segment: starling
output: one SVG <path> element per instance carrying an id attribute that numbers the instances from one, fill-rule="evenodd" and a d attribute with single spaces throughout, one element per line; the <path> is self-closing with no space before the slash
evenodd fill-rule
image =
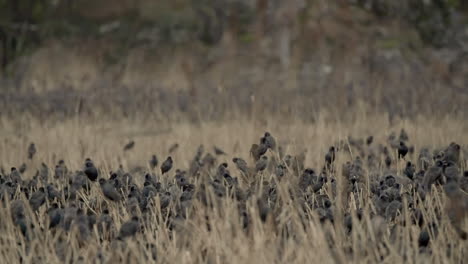
<path id="1" fill-rule="evenodd" d="M 118 239 L 122 240 L 123 239 L 134 236 L 140 229 L 140 225 L 139 220 L 137 216 L 133 216 L 131 220 L 123 224 L 122 225 L 119 232 Z"/>
<path id="2" fill-rule="evenodd" d="M 99 184 L 100 184 L 103 195 L 108 199 L 112 201 L 118 202 L 119 201 L 122 199 L 121 194 L 117 191 L 115 187 L 110 181 L 106 181 L 106 180 L 102 178 L 100 179 L 99 180 Z"/>
<path id="3" fill-rule="evenodd" d="M 331 146 L 329 149 L 328 153 L 325 156 L 325 160 L 327 167 L 331 166 L 332 162 L 333 163 L 335 159 L 335 150 L 334 146 Z"/>
<path id="4" fill-rule="evenodd" d="M 248 166 L 246 161 L 241 158 L 238 158 L 236 157 L 231 160 L 236 164 L 236 166 L 243 174 L 247 175 L 248 173 Z"/>
<path id="5" fill-rule="evenodd" d="M 63 212 L 61 208 L 60 209 L 57 203 L 54 203 L 50 206 L 52 207 L 48 209 L 47 213 L 49 217 L 49 229 L 53 228 L 57 226 L 58 226 L 63 218 Z"/>
<path id="6" fill-rule="evenodd" d="M 30 143 L 29 147 L 28 148 L 28 159 L 32 160 L 37 151 L 36 148 L 35 144 L 34 143 Z"/>
<path id="7" fill-rule="evenodd" d="M 448 202 L 445 209 L 448 216 L 452 225 L 462 239 L 465 240 L 467 239 L 467 232 L 462 229 L 462 227 L 464 220 L 468 215 L 468 194 L 462 191 L 456 182 L 450 180 L 444 187 L 445 192 L 448 198 Z"/>
<path id="8" fill-rule="evenodd" d="M 263 144 L 268 148 L 272 150 L 276 150 L 276 141 L 273 137 L 269 132 L 265 132 L 264 137 L 261 138 L 261 144 Z"/>
<path id="9" fill-rule="evenodd" d="M 161 167 L 161 171 L 163 175 L 164 174 L 171 170 L 173 165 L 173 161 L 171 156 L 168 156 L 166 160 L 162 163 Z"/>
<path id="10" fill-rule="evenodd" d="M 422 230 L 420 233 L 418 240 L 418 243 L 419 247 L 427 247 L 429 245 L 430 239 L 429 232 L 426 230 Z"/>
<path id="11" fill-rule="evenodd" d="M 421 168 L 421 169 L 426 170 L 430 166 L 432 158 L 428 148 L 422 148 L 419 154 L 418 161 Z"/>
<path id="12" fill-rule="evenodd" d="M 175 143 L 169 147 L 168 152 L 171 153 L 175 152 L 179 147 L 179 144 L 177 143 Z"/>
<path id="13" fill-rule="evenodd" d="M 68 169 L 63 160 L 60 160 L 56 166 L 55 169 L 55 176 L 53 176 L 57 179 L 63 179 L 68 173 Z"/>
<path id="14" fill-rule="evenodd" d="M 391 168 L 390 167 L 392 163 L 392 160 L 390 156 L 388 155 L 386 155 L 385 158 L 385 164 L 387 168 Z"/>
<path id="15" fill-rule="evenodd" d="M 429 169 L 425 172 L 423 180 L 423 187 L 425 190 L 425 191 L 429 192 L 432 184 L 436 182 L 442 175 L 443 169 L 442 167 L 443 165 L 441 161 L 436 161 L 438 162 L 434 165 L 428 168 Z"/>
<path id="16" fill-rule="evenodd" d="M 250 153 L 254 159 L 254 161 L 258 161 L 262 155 L 264 155 L 268 149 L 268 147 L 264 144 L 261 143 L 260 145 L 254 144 L 251 146 Z"/>
<path id="17" fill-rule="evenodd" d="M 408 161 L 405 168 L 403 172 L 405 176 L 412 180 L 413 180 L 414 175 L 415 173 L 416 168 L 415 168 L 414 164 L 413 164 L 409 161 Z"/>
<path id="18" fill-rule="evenodd" d="M 218 165 L 216 176 L 221 177 L 225 176 L 223 175 L 225 174 L 229 174 L 228 165 L 227 163 L 222 163 Z"/>
<path id="19" fill-rule="evenodd" d="M 265 170 L 268 164 L 268 157 L 266 156 L 262 156 L 257 162 L 255 166 L 257 172 L 259 172 Z"/>
<path id="20" fill-rule="evenodd" d="M 445 167 L 443 170 L 443 173 L 446 178 L 447 181 L 454 181 L 458 183 L 460 176 L 460 171 L 456 165 L 454 163 L 453 165 Z"/>
<path id="21" fill-rule="evenodd" d="M 444 156 L 443 158 L 444 162 L 452 164 L 458 164 L 460 157 L 460 145 L 457 144 L 453 142 L 444 150 Z"/>
<path id="22" fill-rule="evenodd" d="M 48 199 L 51 201 L 55 199 L 60 199 L 61 195 L 59 191 L 55 189 L 55 188 L 52 184 L 48 184 L 46 188 L 47 194 Z"/>
<path id="23" fill-rule="evenodd" d="M 409 139 L 409 137 L 406 131 L 404 131 L 406 130 L 402 128 L 400 132 L 399 139 L 399 141 L 408 141 Z"/>
<path id="24" fill-rule="evenodd" d="M 158 164 L 158 160 L 156 155 L 152 155 L 152 156 L 149 162 L 151 169 L 155 169 L 156 168 Z"/>
<path id="25" fill-rule="evenodd" d="M 149 173 L 148 173 L 146 174 L 145 175 L 145 182 L 148 182 L 155 187 L 158 185 L 158 180 L 156 176 Z"/>
<path id="26" fill-rule="evenodd" d="M 37 211 L 45 202 L 46 200 L 46 196 L 45 191 L 43 187 L 40 187 L 38 191 L 34 192 L 29 200 L 30 205 L 33 211 Z"/>
<path id="27" fill-rule="evenodd" d="M 10 207 L 10 211 L 12 218 L 13 222 L 15 222 L 25 214 L 25 208 L 23 200 L 15 200 L 11 202 Z"/>
<path id="28" fill-rule="evenodd" d="M 98 171 L 91 159 L 87 158 L 89 159 L 86 159 L 85 164 L 84 172 L 88 178 L 88 179 L 92 181 L 96 181 L 98 177 Z"/>
<path id="29" fill-rule="evenodd" d="M 11 168 L 10 177 L 11 181 L 15 183 L 21 183 L 22 181 L 22 176 L 20 172 L 15 168 L 17 167 L 13 167 Z"/>
<path id="30" fill-rule="evenodd" d="M 287 170 L 286 166 L 282 164 L 280 164 L 276 167 L 275 174 L 278 178 L 282 178 L 285 174 Z"/>
<path id="31" fill-rule="evenodd" d="M 105 232 L 110 232 L 114 222 L 110 214 L 108 209 L 104 209 L 102 214 L 101 214 L 97 220 L 97 224 L 98 232 L 102 234 Z"/>
<path id="32" fill-rule="evenodd" d="M 132 140 L 124 146 L 123 150 L 126 151 L 133 149 L 134 145 L 135 147 L 135 142 Z"/>
<path id="33" fill-rule="evenodd" d="M 213 148 L 215 154 L 219 156 L 220 155 L 226 155 L 226 153 L 221 149 L 215 146 Z"/>
<path id="34" fill-rule="evenodd" d="M 22 174 L 26 171 L 27 167 L 26 163 L 23 163 L 18 169 L 21 174 Z"/>
<path id="35" fill-rule="evenodd" d="M 398 147 L 398 157 L 400 158 L 404 158 L 408 152 L 409 150 L 405 143 L 403 142 L 405 141 L 400 141 L 400 143 Z"/>

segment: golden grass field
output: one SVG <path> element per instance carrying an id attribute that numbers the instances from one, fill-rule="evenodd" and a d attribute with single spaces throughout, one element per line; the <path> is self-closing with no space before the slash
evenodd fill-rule
<path id="1" fill-rule="evenodd" d="M 83 169 L 85 158 L 91 158 L 100 172 L 100 177 L 108 178 L 111 171 L 116 171 L 121 163 L 125 171 L 131 171 L 136 186 L 143 188 L 144 175 L 133 168 L 156 173 L 164 189 L 174 195 L 181 192 L 174 183 L 175 169 L 188 170 L 199 144 L 203 144 L 206 152 L 213 152 L 212 147 L 216 146 L 227 152 L 227 156 L 217 156 L 215 168 L 203 170 L 198 177 L 187 176 L 187 180 L 195 185 L 195 193 L 206 192 L 206 204 L 195 196 L 185 208 L 185 218 L 179 215 L 181 202 L 174 198 L 166 208 L 159 207 L 161 196 L 156 194 L 146 213 L 137 210 L 144 228 L 134 236 L 122 240 L 101 233 L 95 225 L 87 234 L 72 222 L 70 232 L 58 227 L 49 230 L 47 210 L 54 201 L 64 208 L 74 204 L 99 216 L 108 208 L 116 230 L 133 215 L 128 200 L 113 202 L 104 198 L 98 183 L 91 183 L 90 191 L 78 190 L 76 201 L 66 201 L 63 196 L 59 199 L 48 201 L 36 212 L 32 211 L 25 196 L 19 189 L 14 192 L 13 199 L 23 200 L 26 208 L 25 216 L 34 226 L 25 237 L 12 219 L 10 209 L 11 201 L 5 197 L 0 210 L 0 255 L 2 263 L 286 263 L 464 263 L 468 257 L 466 240 L 461 240 L 449 222 L 444 210 L 447 201 L 442 187 L 435 185 L 424 201 L 409 209 L 405 198 L 397 218 L 391 220 L 376 216 L 370 188 L 370 168 L 364 165 L 365 187 L 355 194 L 333 191 L 329 180 L 319 192 L 306 197 L 313 200 L 324 194 L 329 195 L 335 220 L 320 222 L 317 210 L 302 204 L 303 197 L 289 195 L 299 178 L 292 167 L 280 181 L 274 175 L 274 169 L 269 168 L 246 179 L 231 161 L 233 157 L 241 157 L 253 166 L 249 151 L 251 144 L 256 143 L 265 131 L 270 131 L 287 154 L 297 155 L 306 150 L 304 167 L 320 172 L 329 147 L 342 140 L 347 141 L 349 136 L 360 138 L 374 137 L 374 144 L 387 144 L 387 137 L 393 131 L 398 134 L 403 127 L 409 135 L 409 144 L 414 146 L 416 151 L 405 159 L 417 163 L 419 149 L 425 146 L 434 149 L 447 146 L 451 142 L 458 142 L 466 151 L 468 139 L 466 118 L 448 117 L 440 119 L 417 117 L 413 120 L 395 120 L 391 125 L 385 115 L 357 113 L 352 120 L 339 121 L 324 113 L 312 124 L 293 119 L 281 120 L 274 118 L 262 120 L 243 119 L 195 123 L 182 122 L 153 122 L 143 118 L 114 120 L 78 117 L 59 122 L 29 118 L 1 118 L 0 151 L 0 164 L 8 174 L 10 167 L 18 167 L 25 161 L 28 169 L 22 174 L 24 180 L 33 178 L 43 161 L 50 169 L 49 181 L 59 189 L 69 183 L 53 179 L 53 169 L 58 160 L 63 159 L 70 172 Z M 216 167 L 222 162 L 227 162 L 231 176 L 239 179 L 238 188 L 251 191 L 249 197 L 240 203 L 228 193 L 223 197 L 217 197 L 207 183 L 216 177 Z M 336 172 L 329 172 L 328 176 L 336 179 L 338 186 L 343 186 L 342 166 L 345 162 L 354 160 L 360 153 L 352 149 L 348 152 L 340 149 L 335 156 Z M 276 203 L 269 201 L 271 207 L 265 223 L 261 220 L 257 201 L 271 185 L 275 186 Z M 175 164 L 172 170 L 162 176 L 158 168 L 152 171 L 147 163 L 152 154 L 157 154 L 160 164 L 170 154 Z M 419 247 L 418 240 L 421 230 L 428 228 L 429 222 L 438 227 L 436 232 L 429 231 L 431 241 L 427 247 Z M 390 170 L 400 177 L 406 161 L 396 159 L 396 152 L 391 151 L 392 163 Z M 421 209 L 425 221 L 421 227 L 411 222 L 415 208 Z M 31 162 L 27 158 L 29 142 L 36 143 L 37 153 Z M 353 221 L 352 231 L 347 230 L 344 223 L 347 212 L 351 214 Z M 136 147 L 124 153 L 123 146 L 132 139 Z M 467 155 L 462 153 L 461 172 L 467 169 Z M 273 161 L 279 154 L 270 150 L 266 153 Z M 355 213 L 359 208 L 363 210 L 362 220 L 358 221 Z M 180 146 L 172 154 L 167 151 L 176 142 Z M 249 225 L 243 228 L 244 215 L 248 215 Z M 386 168 L 380 164 L 376 169 L 383 175 Z M 417 197 L 410 195 L 414 201 L 419 201 Z M 242 204 L 244 209 L 241 214 L 239 209 Z M 465 218 L 464 229 L 468 226 Z"/>

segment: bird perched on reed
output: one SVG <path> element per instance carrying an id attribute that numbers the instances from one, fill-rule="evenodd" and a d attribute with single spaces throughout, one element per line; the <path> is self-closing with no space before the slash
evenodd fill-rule
<path id="1" fill-rule="evenodd" d="M 465 240 L 467 239 L 467 232 L 462 229 L 462 225 L 464 220 L 468 215 L 468 194 L 462 191 L 456 181 L 448 181 L 444 188 L 446 194 L 448 199 L 445 210 L 450 221 L 455 230 L 462 239 Z"/>
<path id="2" fill-rule="evenodd" d="M 251 146 L 250 153 L 254 160 L 254 161 L 258 161 L 260 158 L 260 157 L 264 155 L 268 149 L 267 145 L 266 145 L 262 143 L 260 145 L 254 144 Z"/>
<path id="3" fill-rule="evenodd" d="M 248 173 L 248 166 L 246 161 L 241 158 L 236 157 L 232 159 L 232 160 L 235 164 L 238 169 L 245 175 L 249 174 Z"/>
<path id="4" fill-rule="evenodd" d="M 261 139 L 261 144 L 263 144 L 268 148 L 272 150 L 276 150 L 276 141 L 272 135 L 268 132 L 265 132 L 263 137 Z"/>
<path id="5" fill-rule="evenodd" d="M 161 164 L 161 173 L 164 174 L 168 172 L 172 169 L 173 165 L 173 161 L 171 156 L 168 156 L 166 160 Z"/>
<path id="6" fill-rule="evenodd" d="M 179 148 L 179 144 L 177 143 L 175 143 L 171 145 L 168 150 L 169 153 L 173 153 L 174 152 Z"/>
<path id="7" fill-rule="evenodd" d="M 87 158 L 85 161 L 85 165 L 84 172 L 88 178 L 88 179 L 92 181 L 96 181 L 98 177 L 98 173 L 99 174 L 97 169 L 94 165 L 93 161 L 91 159 Z"/>
<path id="8" fill-rule="evenodd" d="M 54 178 L 59 179 L 63 179 L 68 173 L 68 169 L 66 165 L 65 164 L 64 160 L 60 160 L 56 166 L 55 169 L 55 173 Z"/>
<path id="9" fill-rule="evenodd" d="M 133 148 L 135 145 L 135 141 L 132 140 L 126 144 L 123 149 L 123 151 L 127 151 L 133 149 Z"/>
<path id="10" fill-rule="evenodd" d="M 119 232 L 118 237 L 119 240 L 125 239 L 125 238 L 134 236 L 138 231 L 139 233 L 140 227 L 139 219 L 137 216 L 133 216 L 130 221 L 126 222 L 123 224 L 122 225 Z"/>
<path id="11" fill-rule="evenodd" d="M 453 142 L 444 150 L 443 161 L 446 163 L 454 164 L 458 164 L 460 157 L 460 145 L 459 145 L 454 142 Z"/>
<path id="12" fill-rule="evenodd" d="M 329 168 L 331 167 L 331 165 L 335 160 L 335 147 L 333 146 L 332 145 L 329 149 L 329 150 L 325 156 L 326 167 Z"/>
<path id="13" fill-rule="evenodd" d="M 403 158 L 405 157 L 409 150 L 404 141 L 400 141 L 398 148 L 398 158 Z"/>
<path id="14" fill-rule="evenodd" d="M 257 162 L 255 166 L 257 172 L 259 172 L 265 170 L 268 164 L 268 157 L 266 156 L 262 156 Z"/>
<path id="15" fill-rule="evenodd" d="M 151 159 L 149 160 L 149 164 L 151 169 L 155 169 L 156 168 L 158 164 L 158 160 L 156 155 L 152 155 Z"/>
<path id="16" fill-rule="evenodd" d="M 219 155 L 218 156 L 222 155 L 226 155 L 226 154 L 223 150 L 216 146 L 213 147 L 213 148 L 215 155 Z"/>
<path id="17" fill-rule="evenodd" d="M 121 194 L 117 191 L 113 184 L 106 180 L 102 178 L 98 180 L 103 194 L 106 198 L 112 201 L 117 202 L 121 200 L 122 198 Z"/>
<path id="18" fill-rule="evenodd" d="M 36 192 L 34 192 L 29 200 L 29 203 L 33 211 L 36 211 L 44 204 L 46 200 L 46 196 L 44 187 L 40 187 Z"/>
<path id="19" fill-rule="evenodd" d="M 32 160 L 37 151 L 36 148 L 35 143 L 31 142 L 28 148 L 28 159 Z"/>
<path id="20" fill-rule="evenodd" d="M 423 180 L 423 187 L 426 192 L 429 192 L 432 184 L 433 184 L 438 180 L 441 178 L 443 170 L 443 165 L 442 161 L 437 161 L 436 164 L 428 168 L 428 169 L 425 173 Z"/>

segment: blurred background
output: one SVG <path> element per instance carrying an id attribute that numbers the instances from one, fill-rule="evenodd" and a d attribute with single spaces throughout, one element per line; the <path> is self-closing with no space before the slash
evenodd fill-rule
<path id="1" fill-rule="evenodd" d="M 6 116 L 30 115 L 42 118 L 69 118 L 77 115 L 106 116 L 112 118 L 146 116 L 162 120 L 181 119 L 195 121 L 224 119 L 245 116 L 258 119 L 270 116 L 314 121 L 324 110 L 337 119 L 358 111 L 382 112 L 391 119 L 424 115 L 464 115 L 468 109 L 468 1 L 459 0 L 0 0 L 0 114 Z"/>

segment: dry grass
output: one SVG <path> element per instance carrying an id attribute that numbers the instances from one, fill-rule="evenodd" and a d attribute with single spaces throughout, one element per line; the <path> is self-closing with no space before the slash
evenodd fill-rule
<path id="1" fill-rule="evenodd" d="M 421 229 L 416 224 L 401 225 L 403 221 L 410 223 L 410 211 L 405 205 L 399 220 L 378 222 L 378 218 L 371 217 L 374 208 L 368 196 L 350 196 L 346 209 L 340 209 L 329 183 L 320 192 L 329 194 L 334 205 L 335 225 L 328 222 L 321 224 L 314 209 L 303 210 L 298 201 L 288 194 L 288 188 L 296 184 L 297 176 L 289 174 L 277 185 L 278 201 L 274 210 L 265 223 L 260 220 L 256 201 L 263 187 L 253 193 L 246 203 L 246 209 L 251 221 L 248 229 L 243 229 L 237 201 L 230 198 L 217 198 L 207 187 L 207 192 L 212 202 L 210 207 L 195 199 L 187 211 L 187 220 L 174 219 L 157 206 L 152 207 L 143 233 L 125 241 L 101 241 L 96 229 L 86 241 L 81 241 L 76 229 L 66 234 L 60 229 L 55 232 L 47 230 L 46 205 L 36 213 L 29 211 L 28 215 L 35 225 L 30 241 L 26 240 L 11 220 L 8 202 L 0 208 L 1 221 L 0 228 L 0 255 L 7 263 L 19 263 L 21 258 L 26 263 L 61 263 L 65 262 L 106 263 L 122 262 L 127 263 L 152 262 L 151 248 L 146 247 L 148 242 L 155 245 L 158 261 L 164 263 L 345 263 L 373 263 L 377 262 L 394 263 L 462 263 L 467 257 L 467 242 L 459 239 L 444 215 L 438 219 L 438 212 L 443 212 L 445 197 L 439 189 L 434 189 L 433 195 L 418 205 L 428 222 L 436 221 L 438 225 L 438 236 L 431 235 L 430 254 L 419 249 L 417 240 Z M 199 144 L 203 144 L 208 152 L 214 144 L 224 149 L 230 155 L 218 157 L 218 162 L 227 161 L 232 175 L 242 178 L 231 161 L 234 155 L 250 161 L 248 154 L 250 144 L 256 142 L 264 131 L 271 131 L 281 145 L 285 146 L 286 152 L 295 155 L 307 149 L 305 165 L 319 171 L 323 164 L 323 158 L 329 146 L 350 136 L 361 137 L 374 136 L 376 142 L 384 142 L 390 132 L 405 128 L 417 150 L 424 146 L 435 148 L 444 146 L 453 141 L 464 144 L 468 141 L 466 121 L 448 117 L 441 120 L 419 118 L 413 121 L 399 120 L 390 125 L 383 116 L 359 115 L 352 122 L 334 121 L 323 113 L 315 123 L 304 123 L 300 121 L 271 119 L 261 122 L 253 120 L 234 120 L 223 122 L 206 122 L 198 124 L 178 123 L 158 123 L 140 120 L 85 120 L 78 118 L 58 123 L 46 121 L 1 119 L 0 162 L 3 167 L 19 166 L 26 159 L 28 143 L 34 141 L 39 151 L 23 176 L 30 179 L 43 161 L 51 168 L 62 157 L 71 170 L 81 169 L 85 157 L 91 157 L 105 176 L 122 164 L 127 171 L 139 165 L 149 170 L 147 163 L 151 154 L 157 153 L 161 161 L 167 156 L 170 145 L 177 142 L 180 146 L 173 156 L 175 163 L 174 168 L 187 169 Z M 342 212 L 355 212 L 361 201 L 365 213 L 362 221 L 348 234 L 343 225 Z M 99 201 L 104 199 L 97 183 L 86 197 L 83 193 L 83 208 L 91 207 L 100 215 L 102 208 Z M 124 203 L 108 204 L 117 228 L 130 218 Z M 341 174 L 341 164 L 354 158 L 358 154 L 338 152 L 336 176 Z M 136 147 L 125 154 L 121 148 L 130 139 L 136 140 Z M 275 178 L 270 171 L 256 176 L 268 180 Z M 161 178 L 161 182 L 172 182 L 173 171 Z M 198 187 L 203 178 L 188 180 Z M 171 218 L 174 229 L 170 231 L 166 224 Z M 135 174 L 135 180 L 140 186 L 144 180 Z M 393 165 L 399 169 L 403 167 L 401 161 Z M 26 199 L 18 191 L 16 199 Z M 239 184 L 246 189 L 246 181 Z M 177 202 L 170 206 L 175 211 Z M 417 159 L 416 153 L 411 159 Z"/>

